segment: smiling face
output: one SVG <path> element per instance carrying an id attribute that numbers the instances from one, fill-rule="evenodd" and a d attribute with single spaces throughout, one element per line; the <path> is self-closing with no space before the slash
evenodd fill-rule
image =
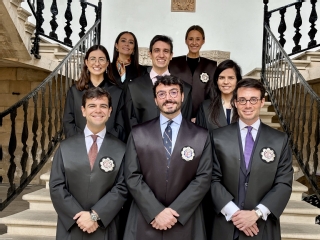
<path id="1" fill-rule="evenodd" d="M 221 91 L 221 95 L 228 95 L 232 94 L 236 86 L 237 80 L 236 75 L 234 69 L 230 68 L 228 68 L 221 72 L 218 78 L 217 84 L 220 91 Z"/>
<path id="2" fill-rule="evenodd" d="M 130 33 L 124 33 L 119 39 L 119 40 L 115 45 L 116 49 L 118 49 L 119 55 L 120 57 L 124 57 L 128 58 L 133 52 L 135 47 L 135 43 L 134 38 Z"/>
<path id="3" fill-rule="evenodd" d="M 85 60 L 85 63 L 90 73 L 90 75 L 100 76 L 103 75 L 107 68 L 109 64 L 109 62 L 106 57 L 104 53 L 100 50 L 99 49 L 93 51 L 89 54 L 88 59 Z"/>
<path id="4" fill-rule="evenodd" d="M 240 87 L 237 91 L 237 99 L 235 99 L 234 103 L 237 109 L 239 117 L 245 124 L 250 125 L 251 125 L 259 119 L 260 109 L 264 106 L 264 102 L 265 100 L 263 97 L 261 100 L 261 91 L 255 88 L 244 87 Z M 248 100 L 245 105 L 238 104 L 240 103 L 236 101 L 240 99 L 250 100 L 251 98 L 255 98 L 259 99 L 256 104 L 251 104 Z"/>
<path id="5" fill-rule="evenodd" d="M 96 133 L 97 133 L 103 130 L 105 126 L 105 124 L 109 118 L 113 107 L 109 107 L 109 102 L 107 96 L 102 96 L 104 97 L 98 98 L 86 99 L 86 102 L 85 107 L 81 106 L 83 116 L 86 117 L 87 123 L 87 125 L 91 132 Z"/>
<path id="6" fill-rule="evenodd" d="M 169 44 L 165 42 L 160 41 L 156 41 L 158 42 L 155 42 L 152 48 L 152 52 L 149 52 L 150 57 L 152 61 L 152 66 L 155 72 L 159 74 L 159 75 L 165 72 L 168 68 L 169 63 L 172 58 L 173 53 L 171 53 L 171 48 Z"/>
<path id="7" fill-rule="evenodd" d="M 168 86 L 161 83 L 156 87 L 156 95 L 155 102 L 158 107 L 159 107 L 160 111 L 163 115 L 169 119 L 173 119 L 174 117 L 178 116 L 181 110 L 181 106 L 184 98 L 184 94 L 182 92 L 182 95 L 180 89 L 179 85 L 168 85 Z"/>
<path id="8" fill-rule="evenodd" d="M 189 52 L 190 53 L 195 54 L 199 54 L 199 52 L 202 46 L 205 42 L 205 41 L 202 35 L 199 31 L 195 30 L 193 30 L 189 32 L 186 40 L 185 41 L 186 45 L 188 46 Z"/>

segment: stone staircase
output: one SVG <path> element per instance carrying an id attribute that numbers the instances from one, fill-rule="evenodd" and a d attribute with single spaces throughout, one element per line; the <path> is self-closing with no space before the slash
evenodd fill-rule
<path id="1" fill-rule="evenodd" d="M 55 240 L 56 229 L 57 215 L 53 207 L 50 196 L 48 183 L 50 176 L 49 172 L 48 174 L 43 174 L 40 178 L 46 182 L 46 188 L 41 189 L 23 196 L 22 199 L 29 202 L 29 209 L 19 213 L 6 217 L 0 219 L 0 224 L 4 224 L 7 225 L 7 233 L 0 236 L 0 239 L 25 240 Z"/>
<path id="2" fill-rule="evenodd" d="M 49 192 L 48 182 L 50 177 L 49 172 L 41 176 L 42 180 L 46 181 L 46 188 L 41 189 L 23 196 L 23 200 L 29 201 L 29 209 L 19 213 L 6 217 L 0 219 L 0 224 L 4 224 L 7 225 L 7 234 L 1 235 L 0 239 L 25 240 L 41 240 L 51 240 L 55 238 L 57 215 L 52 205 Z M 320 214 L 320 209 L 317 208 L 301 200 L 303 192 L 307 191 L 308 188 L 294 180 L 292 193 L 289 202 L 280 219 L 281 223 L 281 230 L 282 240 L 320 240 L 320 225 L 315 225 L 315 217 Z M 295 166 L 295 172 L 298 172 L 298 168 Z"/>

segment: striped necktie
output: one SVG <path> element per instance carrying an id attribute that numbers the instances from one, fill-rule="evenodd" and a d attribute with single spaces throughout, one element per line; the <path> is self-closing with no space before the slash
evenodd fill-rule
<path id="1" fill-rule="evenodd" d="M 167 160 L 167 166 L 168 168 L 170 164 L 170 160 L 172 151 L 172 129 L 170 125 L 174 122 L 171 120 L 169 120 L 166 128 L 163 134 L 163 142 L 166 154 Z"/>

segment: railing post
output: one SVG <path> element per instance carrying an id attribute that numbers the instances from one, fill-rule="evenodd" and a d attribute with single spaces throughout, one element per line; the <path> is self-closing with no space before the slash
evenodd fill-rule
<path id="1" fill-rule="evenodd" d="M 37 0 L 36 13 L 36 25 L 35 36 L 33 39 L 33 46 L 31 50 L 31 54 L 32 54 L 36 57 L 34 58 L 40 59 L 41 57 L 39 54 L 39 48 L 40 36 L 39 38 L 40 33 L 44 33 L 44 30 L 42 29 L 42 25 L 44 21 L 42 10 L 45 8 L 43 0 Z"/>
<path id="2" fill-rule="evenodd" d="M 308 34 L 310 38 L 310 42 L 308 43 L 308 47 L 312 47 L 316 45 L 317 43 L 316 39 L 315 41 L 314 39 L 317 32 L 317 29 L 315 27 L 315 22 L 317 21 L 317 17 L 316 6 L 317 0 L 311 0 L 312 8 L 309 19 L 310 24 L 311 24 L 310 28 L 311 28 Z"/>
<path id="3" fill-rule="evenodd" d="M 99 0 L 98 7 L 98 9 L 97 16 L 100 21 L 98 28 L 98 43 L 100 46 L 101 40 L 101 27 L 102 17 L 101 19 L 102 15 L 102 2 L 103 1 Z"/>
<path id="4" fill-rule="evenodd" d="M 264 9 L 263 26 L 263 38 L 262 55 L 262 62 L 261 75 L 261 79 L 264 84 L 265 73 L 266 57 L 266 49 L 267 39 L 267 35 L 265 27 L 266 24 L 269 25 L 268 8 L 268 0 L 263 0 L 264 5 Z"/>

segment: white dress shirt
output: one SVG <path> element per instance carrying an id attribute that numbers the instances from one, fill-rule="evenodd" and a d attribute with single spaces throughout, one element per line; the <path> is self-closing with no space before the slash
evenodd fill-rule
<path id="1" fill-rule="evenodd" d="M 87 153 L 89 153 L 89 151 L 93 143 L 93 137 L 92 139 L 91 135 L 98 135 L 97 139 L 98 153 L 100 148 L 106 133 L 106 128 L 105 128 L 100 132 L 96 134 L 93 134 L 86 125 L 85 129 L 84 130 L 85 141 L 86 145 Z"/>
<path id="2" fill-rule="evenodd" d="M 159 74 L 155 72 L 153 68 L 152 68 L 150 72 L 150 80 L 151 78 L 153 85 L 157 80 L 158 79 L 155 77 L 160 76 L 170 75 L 169 71 L 167 69 L 163 74 Z"/>
<path id="3" fill-rule="evenodd" d="M 227 221 L 230 221 L 233 215 L 236 211 L 240 210 L 238 206 L 232 201 L 231 201 L 225 205 L 222 209 L 221 212 L 225 217 Z M 241 137 L 242 147 L 244 153 L 246 134 L 247 136 L 248 129 L 245 127 L 249 126 L 239 119 L 239 125 Z M 259 118 L 256 122 L 251 125 L 252 129 L 251 133 L 254 140 L 255 141 L 260 125 L 260 120 Z M 267 220 L 268 215 L 271 213 L 269 209 L 265 206 L 261 204 L 259 204 L 256 208 L 260 209 L 263 215 L 262 218 L 263 220 Z"/>
<path id="4" fill-rule="evenodd" d="M 171 152 L 173 152 L 173 151 L 176 141 L 180 126 L 181 126 L 182 118 L 181 112 L 179 115 L 172 119 L 171 119 L 173 121 L 170 126 L 171 126 L 172 132 L 172 148 Z M 161 136 L 163 136 L 165 129 L 167 126 L 169 119 L 164 116 L 160 113 L 160 120 Z"/>

